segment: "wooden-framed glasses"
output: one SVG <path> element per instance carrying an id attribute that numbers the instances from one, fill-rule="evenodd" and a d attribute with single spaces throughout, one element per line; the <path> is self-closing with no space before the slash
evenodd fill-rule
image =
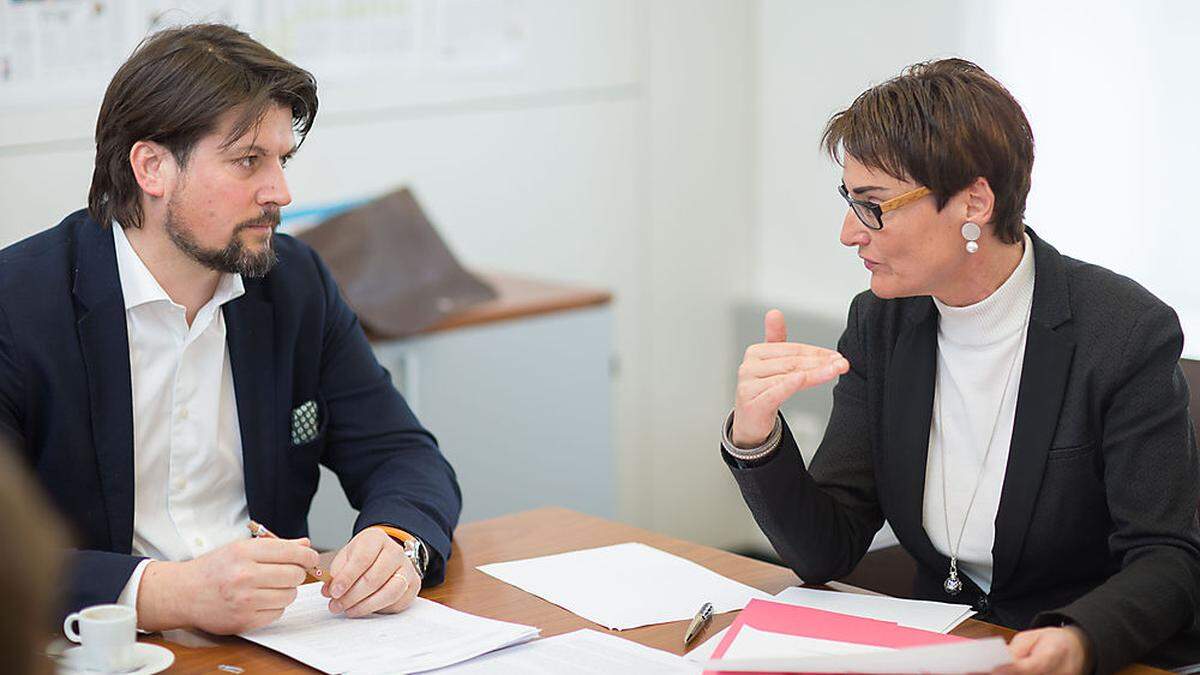
<path id="1" fill-rule="evenodd" d="M 930 189 L 922 186 L 893 198 L 877 204 L 868 201 L 855 199 L 851 197 L 844 183 L 839 185 L 838 191 L 861 222 L 867 227 L 874 230 L 879 230 L 883 228 L 882 218 L 883 214 L 900 208 L 921 198 L 932 193 Z"/>

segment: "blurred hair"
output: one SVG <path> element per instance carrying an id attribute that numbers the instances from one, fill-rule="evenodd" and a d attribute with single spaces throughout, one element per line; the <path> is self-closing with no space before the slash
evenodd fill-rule
<path id="1" fill-rule="evenodd" d="M 955 195 L 980 177 L 986 178 L 995 196 L 992 224 L 1000 241 L 1016 244 L 1023 236 L 1026 199 L 1031 185 L 1034 142 L 1029 122 L 1017 101 L 1005 87 L 973 62 L 952 58 L 915 64 L 905 69 L 901 75 L 861 93 L 848 108 L 833 115 L 826 125 L 821 141 L 822 149 L 840 164 L 845 153 L 871 168 L 881 170 L 898 179 L 912 181 L 929 188 L 935 194 L 939 211 Z"/>
<path id="2" fill-rule="evenodd" d="M 115 74 L 106 91 L 97 120 L 95 165 L 88 200 L 89 214 L 105 228 L 114 220 L 126 227 L 142 226 L 141 192 L 128 158 L 133 145 L 139 141 L 152 141 L 165 145 L 180 164 L 184 166 L 197 140 L 214 131 L 222 114 L 237 108 L 238 116 L 224 143 L 228 146 L 256 125 L 271 105 L 288 106 L 301 143 L 314 123 L 318 102 L 314 77 L 232 26 L 219 24 L 198 24 L 160 31 L 145 39 Z"/>
<path id="3" fill-rule="evenodd" d="M 60 520 L 51 509 L 37 482 L 20 457 L 12 453 L 0 437 L 0 541 L 6 544 L 5 572 L 0 578 L 0 590 L 4 611 L 0 611 L 0 654 L 4 654 L 4 673 L 52 673 L 54 664 L 43 654 L 47 641 L 59 628 L 53 622 L 60 612 L 58 591 L 64 582 L 60 577 L 66 541 Z"/>

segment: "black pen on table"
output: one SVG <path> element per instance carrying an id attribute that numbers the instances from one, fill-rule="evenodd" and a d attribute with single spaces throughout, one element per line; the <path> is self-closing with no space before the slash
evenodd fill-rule
<path id="1" fill-rule="evenodd" d="M 709 602 L 705 602 L 697 612 L 687 627 L 683 640 L 685 649 L 691 641 L 699 634 L 710 621 L 713 615 L 713 605 Z"/>

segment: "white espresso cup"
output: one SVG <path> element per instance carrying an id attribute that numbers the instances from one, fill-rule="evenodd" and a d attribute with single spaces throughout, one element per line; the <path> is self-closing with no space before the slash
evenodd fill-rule
<path id="1" fill-rule="evenodd" d="M 132 667 L 134 658 L 134 645 L 136 641 L 136 611 L 130 607 L 114 604 L 104 604 L 89 607 L 69 615 L 63 623 L 63 634 L 70 640 L 81 644 L 81 663 L 87 669 L 101 671 L 123 671 Z M 78 632 L 74 628 L 74 623 L 78 623 Z"/>

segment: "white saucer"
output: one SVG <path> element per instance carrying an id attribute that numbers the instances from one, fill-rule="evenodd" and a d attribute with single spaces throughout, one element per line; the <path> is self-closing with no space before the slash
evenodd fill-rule
<path id="1" fill-rule="evenodd" d="M 175 658 L 173 652 L 166 648 L 155 644 L 140 642 L 134 644 L 134 667 L 124 671 L 118 671 L 120 675 L 150 675 L 161 672 L 173 664 Z M 101 671 L 91 670 L 83 667 L 82 658 L 82 646 L 75 646 L 65 650 L 58 664 L 58 674 L 63 675 L 95 675 Z"/>

